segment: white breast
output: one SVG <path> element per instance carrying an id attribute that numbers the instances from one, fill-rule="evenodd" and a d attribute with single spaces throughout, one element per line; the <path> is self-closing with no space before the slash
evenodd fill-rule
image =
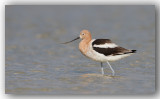
<path id="1" fill-rule="evenodd" d="M 97 52 L 93 50 L 92 43 L 92 42 L 96 40 L 94 39 L 90 42 L 89 47 L 89 49 L 87 53 L 86 52 L 86 56 L 93 60 L 98 61 L 106 61 L 106 57 L 104 55 Z"/>

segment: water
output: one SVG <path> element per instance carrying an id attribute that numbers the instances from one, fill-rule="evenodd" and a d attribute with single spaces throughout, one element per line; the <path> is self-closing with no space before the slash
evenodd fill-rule
<path id="1" fill-rule="evenodd" d="M 127 94 L 132 95 L 153 94 L 155 91 L 155 7 L 147 5 L 129 6 L 108 5 L 106 6 L 65 6 L 52 5 L 48 6 L 37 5 L 29 6 L 15 6 L 7 5 L 5 13 L 5 63 L 5 92 L 8 94 L 39 94 L 72 95 L 122 95 Z M 115 71 L 115 77 L 108 76 L 112 74 L 107 63 L 104 63 L 106 76 L 102 76 L 101 73 L 100 63 L 88 59 L 79 52 L 78 47 L 78 43 L 81 41 L 76 41 L 70 44 L 65 45 L 59 44 L 68 41 L 78 37 L 80 32 L 83 29 L 87 29 L 91 31 L 93 38 L 108 38 L 122 47 L 139 50 L 137 53 L 127 58 L 114 62 L 110 62 Z"/>

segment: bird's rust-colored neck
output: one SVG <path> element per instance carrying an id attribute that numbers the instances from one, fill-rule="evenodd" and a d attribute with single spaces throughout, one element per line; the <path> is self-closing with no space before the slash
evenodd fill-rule
<path id="1" fill-rule="evenodd" d="M 91 33 L 87 30 L 82 30 L 80 33 L 80 37 L 82 40 L 79 45 L 79 50 L 80 48 L 81 53 L 85 55 L 88 51 L 89 50 L 89 46 L 90 42 L 92 39 Z"/>
<path id="2" fill-rule="evenodd" d="M 86 38 L 81 41 L 79 45 L 79 48 L 82 54 L 84 54 L 84 55 L 88 52 L 89 48 L 90 41 L 92 40 L 91 36 L 88 38 Z"/>

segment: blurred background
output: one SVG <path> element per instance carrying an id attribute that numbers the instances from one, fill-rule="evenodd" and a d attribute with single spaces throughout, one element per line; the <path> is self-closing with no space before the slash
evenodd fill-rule
<path id="1" fill-rule="evenodd" d="M 112 95 L 127 94 L 131 95 L 135 94 L 139 95 L 146 94 L 153 94 L 155 91 L 155 6 L 151 5 L 44 5 L 6 5 L 5 10 L 5 92 L 8 94 L 37 94 L 74 95 L 79 95 L 83 94 L 88 95 Z M 100 63 L 90 60 L 81 54 L 78 48 L 79 41 L 76 41 L 70 44 L 65 45 L 59 44 L 63 42 L 69 41 L 79 36 L 80 31 L 87 28 L 91 33 L 93 38 L 103 38 L 110 39 L 115 43 L 125 48 L 137 50 L 137 53 L 127 58 L 114 62 L 110 62 L 116 73 L 114 78 L 107 76 L 101 76 L 101 72 Z M 111 75 L 111 71 L 108 66 L 104 63 L 106 75 Z"/>

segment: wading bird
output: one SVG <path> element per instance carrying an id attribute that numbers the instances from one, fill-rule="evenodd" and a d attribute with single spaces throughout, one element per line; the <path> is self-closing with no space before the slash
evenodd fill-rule
<path id="1" fill-rule="evenodd" d="M 61 44 L 66 44 L 79 39 L 82 39 L 80 43 L 79 44 L 79 49 L 82 54 L 87 57 L 93 60 L 101 63 L 101 69 L 102 75 L 104 75 L 103 64 L 104 62 L 108 62 L 107 63 L 112 71 L 112 75 L 113 77 L 115 73 L 114 70 L 110 64 L 109 61 L 115 61 L 126 57 L 131 55 L 132 54 L 136 52 L 136 50 L 132 50 L 126 49 L 117 45 L 114 43 L 109 39 L 92 39 L 91 33 L 87 30 L 83 30 L 80 32 L 80 36 L 75 39 L 68 42 L 63 43 Z"/>

